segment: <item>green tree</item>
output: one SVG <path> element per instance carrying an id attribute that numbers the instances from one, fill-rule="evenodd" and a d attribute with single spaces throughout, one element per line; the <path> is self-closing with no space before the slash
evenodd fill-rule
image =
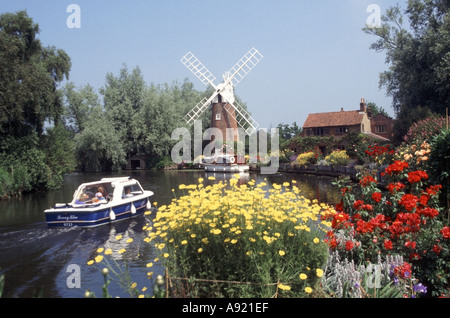
<path id="1" fill-rule="evenodd" d="M 375 116 L 379 114 L 382 114 L 387 117 L 391 118 L 391 117 L 383 107 L 379 106 L 376 103 L 372 102 L 368 102 L 367 105 L 368 109 L 370 108 L 372 116 Z"/>
<path id="2" fill-rule="evenodd" d="M 446 0 L 409 0 L 403 16 L 399 5 L 388 9 L 382 19 L 382 27 L 367 27 L 363 29 L 367 34 L 378 36 L 378 40 L 370 46 L 373 50 L 386 52 L 386 62 L 389 66 L 388 70 L 380 74 L 380 87 L 384 87 L 389 95 L 393 97 L 393 106 L 398 118 L 406 118 L 408 114 L 420 106 L 428 108 L 433 112 L 441 115 L 445 114 L 445 109 L 450 103 L 450 2 Z M 413 122 L 397 126 L 400 135 L 405 134 L 407 129 Z M 405 18 L 409 20 L 409 25 L 405 25 Z"/>
<path id="3" fill-rule="evenodd" d="M 281 149 L 283 149 L 287 147 L 292 139 L 293 138 L 298 135 L 302 132 L 302 128 L 298 126 L 296 122 L 294 122 L 291 126 L 287 124 L 282 123 L 277 126 L 279 130 L 280 142 L 279 144 Z"/>
<path id="4" fill-rule="evenodd" d="M 76 133 L 81 132 L 85 127 L 86 123 L 90 117 L 101 116 L 102 112 L 102 108 L 100 103 L 98 94 L 95 91 L 93 87 L 88 84 L 77 90 L 75 86 L 71 81 L 63 87 L 63 92 L 65 99 L 65 106 L 63 118 L 66 126 Z"/>
<path id="5" fill-rule="evenodd" d="M 51 47 L 43 47 L 37 37 L 40 27 L 27 15 L 26 11 L 20 11 L 16 13 L 7 13 L 0 15 L 0 178 L 1 182 L 0 191 L 0 196 L 5 197 L 39 189 L 55 188 L 61 185 L 63 175 L 71 171 L 74 167 L 73 144 L 67 131 L 59 123 L 63 112 L 62 101 L 62 95 L 58 88 L 59 84 L 68 77 L 71 64 L 69 56 L 62 50 Z M 53 124 L 53 127 L 45 127 L 45 122 Z"/>
<path id="6" fill-rule="evenodd" d="M 85 129 L 74 137 L 75 144 L 75 148 L 79 170 L 87 172 L 97 172 L 109 170 L 120 170 L 126 163 L 126 157 L 125 144 L 111 122 L 108 114 L 104 113 L 100 116 L 92 116 L 85 124 Z"/>
<path id="7" fill-rule="evenodd" d="M 57 86 L 63 79 L 68 77 L 71 64 L 69 56 L 62 50 L 54 47 L 43 47 L 37 36 L 39 32 L 39 26 L 27 15 L 26 11 L 20 11 L 16 13 L 6 13 L 0 16 L 0 131 L 1 135 L 24 136 L 35 130 L 40 136 L 44 130 L 44 121 L 49 119 L 58 122 L 62 109 L 61 95 L 57 92 Z"/>

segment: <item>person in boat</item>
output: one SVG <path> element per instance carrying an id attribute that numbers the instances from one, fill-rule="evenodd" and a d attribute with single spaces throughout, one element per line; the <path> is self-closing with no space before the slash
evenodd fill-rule
<path id="1" fill-rule="evenodd" d="M 99 202 L 101 203 L 102 201 L 106 201 L 106 199 L 101 192 L 97 192 L 95 195 L 95 196 L 92 201 L 95 202 Z"/>
<path id="2" fill-rule="evenodd" d="M 103 186 L 99 186 L 97 189 L 97 193 L 101 193 L 104 198 L 108 195 L 107 194 Z"/>
<path id="3" fill-rule="evenodd" d="M 75 204 L 80 204 L 80 205 L 84 204 L 88 204 L 86 202 L 89 198 L 89 197 L 86 193 L 82 193 L 79 198 L 75 201 Z"/>
<path id="4" fill-rule="evenodd" d="M 125 195 L 123 195 L 123 199 L 124 198 L 132 197 L 133 195 L 131 192 L 131 190 L 128 186 L 125 190 Z"/>

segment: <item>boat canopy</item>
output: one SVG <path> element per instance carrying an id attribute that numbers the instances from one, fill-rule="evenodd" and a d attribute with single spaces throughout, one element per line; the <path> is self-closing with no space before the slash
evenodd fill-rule
<path id="1" fill-rule="evenodd" d="M 73 198 L 72 205 L 82 205 L 96 203 L 106 203 L 118 199 L 124 199 L 138 195 L 143 194 L 144 191 L 138 181 L 130 177 L 117 177 L 115 178 L 103 178 L 98 181 L 81 184 L 75 192 Z"/>

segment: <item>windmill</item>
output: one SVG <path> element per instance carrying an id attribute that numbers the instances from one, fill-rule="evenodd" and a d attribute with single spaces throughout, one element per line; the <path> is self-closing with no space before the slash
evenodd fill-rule
<path id="1" fill-rule="evenodd" d="M 209 98 L 205 98 L 198 103 L 193 109 L 186 114 L 185 121 L 191 126 L 212 103 L 212 114 L 211 123 L 212 127 L 221 129 L 224 140 L 238 140 L 237 131 L 238 126 L 244 129 L 246 134 L 250 135 L 257 130 L 258 124 L 244 108 L 235 101 L 233 88 L 246 76 L 263 57 L 256 48 L 252 48 L 228 71 L 223 74 L 223 82 L 217 85 L 214 84 L 215 76 L 197 59 L 193 53 L 189 52 L 181 58 L 181 62 L 206 86 L 210 85 L 214 88 L 214 92 Z M 227 135 L 228 134 L 234 130 L 233 136 Z"/>

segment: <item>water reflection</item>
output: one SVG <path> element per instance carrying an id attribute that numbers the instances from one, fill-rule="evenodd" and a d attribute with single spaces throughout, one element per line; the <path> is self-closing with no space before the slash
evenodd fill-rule
<path id="1" fill-rule="evenodd" d="M 156 273 L 161 272 L 161 268 L 147 268 L 146 264 L 153 261 L 156 255 L 152 245 L 143 242 L 147 234 L 143 227 L 151 221 L 152 216 L 139 216 L 133 219 L 93 228 L 48 229 L 45 223 L 44 210 L 57 202 L 70 202 L 74 192 L 80 183 L 94 181 L 104 177 L 131 176 L 139 180 L 144 189 L 152 190 L 156 195 L 151 199 L 160 205 L 169 204 L 176 194 L 179 194 L 178 185 L 197 183 L 199 177 L 208 182 L 227 181 L 233 174 L 207 172 L 198 170 L 192 171 L 182 171 L 129 171 L 119 174 L 75 174 L 65 177 L 63 186 L 56 191 L 39 192 L 8 201 L 0 201 L 0 274 L 5 274 L 6 281 L 3 293 L 3 297 L 83 297 L 85 290 L 89 288 L 98 296 L 102 295 L 101 287 L 103 283 L 103 277 L 98 267 L 86 265 L 87 261 L 94 258 L 98 247 L 111 248 L 113 252 L 112 259 L 120 262 L 126 258 L 131 277 L 136 280 L 139 288 L 146 286 L 150 289 L 150 282 L 147 278 L 147 273 L 151 271 Z M 321 202 L 336 203 L 340 198 L 340 192 L 331 184 L 332 178 L 280 173 L 272 175 L 261 175 L 254 172 L 240 173 L 240 184 L 254 179 L 257 183 L 266 182 L 268 188 L 274 183 L 280 184 L 294 180 L 303 195 L 309 199 L 317 199 Z M 81 269 L 81 288 L 67 288 L 67 279 L 70 274 L 67 270 L 69 264 L 78 264 Z M 129 296 L 117 284 L 111 283 L 110 288 L 111 295 L 123 297 Z M 116 252 L 122 249 L 127 250 L 122 255 Z M 128 238 L 134 239 L 131 243 L 127 243 Z M 216 181 L 207 180 L 212 176 Z M 117 240 L 117 235 L 122 235 L 121 239 Z"/>

